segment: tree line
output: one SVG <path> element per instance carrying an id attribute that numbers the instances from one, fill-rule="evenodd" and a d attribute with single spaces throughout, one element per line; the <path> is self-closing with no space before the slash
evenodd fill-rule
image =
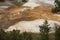
<path id="1" fill-rule="evenodd" d="M 33 37 L 36 37 L 31 35 L 33 34 L 30 32 L 26 32 L 20 33 L 20 30 L 15 30 L 7 32 L 6 32 L 2 29 L 0 29 L 0 40 L 33 40 Z M 38 38 L 35 39 L 37 40 L 49 40 L 49 37 L 50 27 L 48 27 L 49 25 L 47 19 L 42 26 L 39 26 L 40 30 L 40 32 Z M 60 40 L 60 26 L 56 26 L 55 28 L 55 32 L 54 33 L 55 39 L 53 40 Z"/>

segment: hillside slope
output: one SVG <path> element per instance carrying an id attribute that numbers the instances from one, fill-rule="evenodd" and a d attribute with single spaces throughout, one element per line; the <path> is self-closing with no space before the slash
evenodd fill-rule
<path id="1" fill-rule="evenodd" d="M 46 19 L 53 20 L 60 21 L 60 16 L 58 16 L 54 14 L 51 12 L 52 8 L 52 7 L 43 6 L 39 6 L 37 7 L 33 8 L 35 9 L 29 10 L 29 9 L 24 11 L 23 14 L 24 12 L 24 18 L 28 18 L 29 20 L 34 19 L 40 19 L 38 18 L 42 19 Z M 59 13 L 59 15 L 60 15 L 60 14 Z"/>
<path id="2" fill-rule="evenodd" d="M 0 18 L 0 23 L 1 27 L 4 27 L 5 28 L 15 24 L 16 23 L 20 21 L 32 21 L 38 19 L 44 19 L 56 21 L 60 21 L 60 16 L 56 15 L 51 12 L 52 7 L 44 6 L 37 6 L 39 7 L 34 7 L 36 8 L 32 9 L 29 7 L 12 7 L 2 10 L 1 9 Z M 60 15 L 60 14 L 59 13 L 59 15 Z"/>

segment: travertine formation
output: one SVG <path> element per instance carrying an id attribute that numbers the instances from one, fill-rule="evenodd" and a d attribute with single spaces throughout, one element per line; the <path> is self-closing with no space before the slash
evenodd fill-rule
<path id="1" fill-rule="evenodd" d="M 47 19 L 52 28 L 54 28 L 53 25 L 54 27 L 54 23 L 60 24 L 60 16 L 57 15 L 52 13 L 51 11 L 52 7 L 44 6 L 40 6 L 36 7 L 33 9 L 29 8 L 31 7 L 26 7 L 20 6 L 22 7 L 12 7 L 2 10 L 1 9 L 2 12 L 1 13 L 2 17 L 1 15 L 0 25 L 3 27 L 5 27 L 9 28 L 4 30 L 8 31 L 6 30 L 10 31 L 14 29 L 21 30 L 22 31 L 26 30 L 24 31 L 31 32 L 29 31 L 35 32 L 39 32 L 39 31 L 35 31 L 38 29 L 39 30 L 39 28 L 38 26 L 41 25 L 39 24 L 45 22 L 43 21 Z M 24 30 L 22 30 L 23 28 Z M 60 15 L 60 14 L 59 13 L 59 15 Z M 16 19 L 17 19 L 17 20 L 16 21 Z M 42 19 L 42 20 L 41 21 L 41 19 Z M 27 24 L 28 24 L 28 25 L 27 26 Z M 27 28 L 26 29 L 26 27 L 27 27 Z M 29 30 L 29 28 L 30 28 L 30 29 Z M 52 29 L 51 28 L 51 30 L 52 30 Z M 34 31 L 32 31 L 32 30 L 33 30 Z"/>
<path id="2" fill-rule="evenodd" d="M 16 14 L 17 16 L 13 17 L 13 15 L 12 15 L 12 17 L 9 17 L 12 18 L 14 21 L 15 19 L 22 19 L 21 21 L 18 22 L 11 26 L 9 26 L 9 28 L 8 29 L 5 29 L 5 31 L 12 31 L 14 29 L 14 30 L 20 30 L 20 32 L 25 32 L 26 31 L 27 32 L 39 33 L 39 31 L 40 29 L 39 28 L 40 25 L 42 25 L 46 19 L 47 19 L 50 28 L 51 27 L 51 31 L 50 31 L 50 34 L 51 32 L 54 32 L 54 29 L 55 29 L 55 24 L 58 24 L 59 25 L 60 24 L 60 16 L 57 15 L 56 14 L 54 14 L 51 12 L 52 7 L 47 7 L 47 6 L 39 6 L 34 8 L 34 9 L 31 9 L 28 7 L 29 8 L 23 11 L 20 10 L 21 8 L 20 9 L 18 7 L 15 12 L 17 12 Z M 19 15 L 23 15 L 18 17 L 18 12 L 22 12 Z M 12 9 L 9 9 L 9 10 L 13 10 L 12 13 L 15 14 L 14 12 L 13 12 L 15 8 L 14 9 L 12 8 Z M 17 11 L 17 10 L 20 10 L 20 11 Z M 10 12 L 11 13 L 11 11 Z M 16 18 L 14 19 L 14 18 Z M 22 8 L 23 9 L 23 8 Z M 8 10 L 8 9 L 7 10 Z M 60 14 L 59 14 L 60 15 Z"/>

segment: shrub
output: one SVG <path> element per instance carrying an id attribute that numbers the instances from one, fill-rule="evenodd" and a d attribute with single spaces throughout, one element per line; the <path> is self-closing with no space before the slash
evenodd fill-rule
<path id="1" fill-rule="evenodd" d="M 22 37 L 23 40 L 32 40 L 32 36 L 31 33 L 23 32 Z"/>
<path id="2" fill-rule="evenodd" d="M 21 35 L 19 30 L 12 30 L 14 31 L 7 32 L 7 36 L 6 40 L 9 40 L 7 39 L 12 40 L 21 40 Z"/>
<path id="3" fill-rule="evenodd" d="M 5 31 L 1 29 L 0 32 L 0 40 L 32 40 L 32 36 L 31 33 L 23 32 L 25 33 L 20 33 L 20 30 L 14 30 L 9 32 L 5 32 Z"/>
<path id="4" fill-rule="evenodd" d="M 29 0 L 22 0 L 22 2 L 27 2 Z"/>

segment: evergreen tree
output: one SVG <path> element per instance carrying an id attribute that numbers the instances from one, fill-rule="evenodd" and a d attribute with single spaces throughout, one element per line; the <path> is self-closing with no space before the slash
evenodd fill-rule
<path id="1" fill-rule="evenodd" d="M 12 30 L 14 31 L 7 32 L 7 35 L 6 40 L 21 40 L 21 35 L 19 30 Z"/>
<path id="2" fill-rule="evenodd" d="M 23 0 L 21 1 L 15 1 L 10 3 L 14 5 L 12 6 L 17 6 L 17 7 L 21 6 L 29 0 Z"/>
<path id="3" fill-rule="evenodd" d="M 27 2 L 29 0 L 22 0 L 22 2 Z"/>
<path id="4" fill-rule="evenodd" d="M 44 24 L 42 26 L 38 26 L 40 27 L 40 40 L 49 40 L 49 34 L 48 36 L 49 32 L 49 29 L 51 29 L 47 26 L 49 26 L 47 20 L 45 20 Z"/>
<path id="5" fill-rule="evenodd" d="M 55 0 L 56 6 L 56 7 L 60 7 L 60 0 Z"/>
<path id="6" fill-rule="evenodd" d="M 55 28 L 55 40 L 60 40 L 60 26 L 58 24 Z"/>
<path id="7" fill-rule="evenodd" d="M 59 12 L 60 10 L 60 0 L 55 0 L 55 5 L 56 3 L 55 8 L 52 9 L 52 12 L 55 13 Z"/>
<path id="8" fill-rule="evenodd" d="M 6 38 L 6 32 L 2 29 L 0 29 L 0 40 L 5 40 Z"/>

